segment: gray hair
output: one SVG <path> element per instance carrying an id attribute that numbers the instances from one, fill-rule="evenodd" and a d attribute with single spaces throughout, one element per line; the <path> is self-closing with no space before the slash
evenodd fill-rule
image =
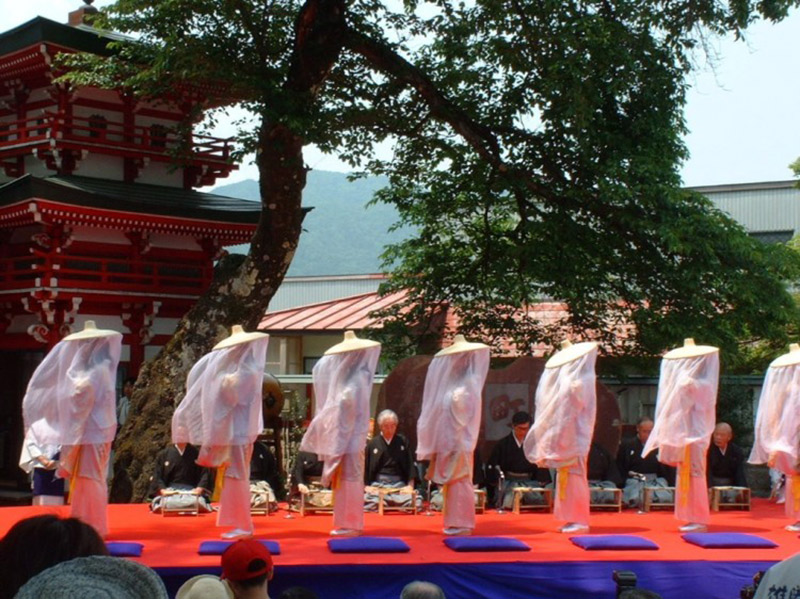
<path id="1" fill-rule="evenodd" d="M 376 421 L 379 427 L 385 420 L 389 419 L 394 420 L 395 423 L 399 423 L 399 419 L 396 413 L 389 409 L 384 409 L 377 415 Z"/>
<path id="2" fill-rule="evenodd" d="M 413 581 L 405 586 L 401 592 L 400 599 L 446 599 L 444 592 L 439 586 L 433 583 L 422 581 Z"/>

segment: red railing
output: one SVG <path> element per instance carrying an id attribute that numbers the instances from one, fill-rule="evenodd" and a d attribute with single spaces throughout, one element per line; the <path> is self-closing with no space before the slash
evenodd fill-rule
<path id="1" fill-rule="evenodd" d="M 0 121 L 0 156 L 12 155 L 14 149 L 24 146 L 44 146 L 66 144 L 90 148 L 101 153 L 103 148 L 114 151 L 111 153 L 135 157 L 145 156 L 170 160 L 188 150 L 188 154 L 181 158 L 206 162 L 228 163 L 233 146 L 231 138 L 222 138 L 193 134 L 190 143 L 186 144 L 177 132 L 159 124 L 126 126 L 122 123 L 109 120 L 101 115 L 86 117 L 68 117 L 61 113 L 47 112 L 40 116 L 12 121 Z"/>
<path id="2" fill-rule="evenodd" d="M 133 262 L 127 259 L 102 258 L 81 256 L 59 256 L 48 263 L 47 256 L 34 256 L 0 259 L 0 290 L 12 290 L 33 286 L 37 278 L 41 279 L 40 284 L 47 287 L 51 286 L 50 278 L 56 278 L 58 287 L 65 288 L 71 287 L 90 290 L 144 292 L 153 294 L 172 293 L 200 295 L 211 281 L 211 267 L 188 261 L 172 261 L 168 263 L 145 261 Z"/>

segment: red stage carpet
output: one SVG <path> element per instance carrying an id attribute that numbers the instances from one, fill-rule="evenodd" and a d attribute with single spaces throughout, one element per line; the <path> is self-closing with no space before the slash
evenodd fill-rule
<path id="1" fill-rule="evenodd" d="M 282 571 L 289 572 L 298 566 L 299 582 L 313 581 L 314 569 L 331 572 L 342 566 L 370 565 L 411 566 L 489 564 L 567 565 L 592 563 L 605 566 L 604 562 L 627 563 L 646 562 L 666 565 L 670 562 L 708 562 L 741 563 L 744 570 L 740 573 L 744 580 L 753 575 L 753 566 L 743 562 L 776 562 L 800 551 L 798 535 L 784 530 L 783 507 L 755 498 L 752 512 L 730 511 L 713 513 L 709 532 L 743 532 L 770 539 L 779 545 L 773 549 L 701 549 L 682 540 L 671 512 L 659 511 L 641 514 L 628 510 L 620 514 L 612 512 L 592 512 L 591 534 L 625 534 L 642 536 L 659 544 L 659 551 L 585 551 L 573 545 L 567 536 L 556 532 L 557 523 L 551 514 L 527 513 L 521 515 L 488 513 L 477 516 L 476 535 L 514 537 L 528 544 L 533 550 L 523 553 L 457 553 L 443 546 L 442 515 L 366 514 L 366 535 L 402 538 L 411 548 L 411 552 L 396 554 L 332 554 L 327 549 L 332 516 L 323 514 L 285 519 L 286 510 L 270 516 L 255 516 L 256 537 L 280 542 L 281 554 L 275 557 L 277 583 Z M 165 517 L 151 514 L 146 505 L 110 505 L 110 541 L 135 541 L 144 544 L 143 555 L 135 560 L 168 574 L 182 573 L 183 577 L 202 571 L 213 571 L 219 564 L 219 556 L 201 556 L 196 552 L 201 541 L 219 539 L 220 529 L 216 528 L 214 513 L 193 517 Z M 50 513 L 68 514 L 69 508 L 27 507 L 0 508 L 0 533 L 4 534 L 18 520 L 35 514 Z M 473 588 L 472 597 L 495 596 Z M 392 580 L 390 597 L 398 597 L 395 587 L 399 582 Z M 534 594 L 538 590 L 532 588 L 529 597 L 569 595 Z M 412 580 L 415 569 L 405 568 Z M 688 588 L 682 598 L 694 596 Z M 447 599 L 459 599 L 454 590 Z M 610 583 L 610 565 L 607 574 Z"/>

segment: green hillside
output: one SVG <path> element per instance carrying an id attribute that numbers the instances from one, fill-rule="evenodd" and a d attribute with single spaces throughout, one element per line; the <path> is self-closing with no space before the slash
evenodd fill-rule
<path id="1" fill-rule="evenodd" d="M 359 274 L 376 273 L 380 271 L 380 255 L 385 245 L 402 239 L 403 232 L 388 233 L 389 227 L 396 221 L 397 215 L 394 207 L 385 205 L 367 206 L 375 191 L 386 185 L 386 179 L 377 177 L 348 181 L 346 174 L 326 171 L 310 171 L 302 205 L 314 209 L 306 215 L 297 253 L 289 270 L 288 276 Z M 258 186 L 256 180 L 246 180 L 241 182 L 216 187 L 213 193 L 246 199 L 258 200 Z M 230 248 L 234 251 L 243 251 L 243 248 Z"/>

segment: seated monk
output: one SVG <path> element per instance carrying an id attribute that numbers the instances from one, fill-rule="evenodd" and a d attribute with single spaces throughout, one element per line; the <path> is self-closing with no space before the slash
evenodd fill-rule
<path id="1" fill-rule="evenodd" d="M 657 451 L 652 451 L 643 458 L 642 453 L 645 444 L 654 426 L 654 421 L 650 417 L 644 416 L 638 420 L 636 427 L 636 437 L 622 440 L 617 455 L 617 467 L 620 474 L 625 480 L 623 491 L 623 504 L 629 507 L 641 507 L 644 486 L 653 487 L 673 487 L 675 482 L 675 468 L 663 464 L 657 460 Z M 653 492 L 653 503 L 672 503 L 674 498 L 674 491 L 664 489 Z"/>
<path id="2" fill-rule="evenodd" d="M 192 497 L 199 497 L 199 506 L 202 511 L 211 512 L 210 499 L 214 487 L 213 472 L 196 464 L 198 449 L 191 445 L 182 443 L 171 445 L 157 454 L 154 473 L 150 480 L 150 485 L 148 496 L 151 500 L 151 510 L 156 513 L 160 512 L 165 502 L 175 507 L 188 506 L 192 503 Z"/>
<path id="3" fill-rule="evenodd" d="M 709 488 L 723 486 L 749 487 L 745 474 L 745 463 L 746 459 L 743 451 L 739 446 L 732 442 L 733 436 L 733 429 L 728 423 L 720 422 L 715 427 L 712 437 L 712 441 L 707 454 L 707 483 Z M 741 493 L 734 490 L 727 490 L 722 492 L 720 499 L 720 503 L 742 502 Z"/>
<path id="4" fill-rule="evenodd" d="M 250 475 L 251 507 L 256 508 L 264 508 L 263 499 L 266 493 L 269 511 L 277 511 L 277 501 L 283 494 L 277 462 L 273 453 L 263 442 L 255 441 L 250 463 Z"/>
<path id="5" fill-rule="evenodd" d="M 592 442 L 588 457 L 587 477 L 590 489 L 590 504 L 609 504 L 614 503 L 614 493 L 604 491 L 601 489 L 616 489 L 622 486 L 623 481 L 617 467 L 616 462 L 609 452 L 599 443 Z"/>
<path id="6" fill-rule="evenodd" d="M 415 475 L 414 458 L 408 439 L 397 431 L 399 421 L 396 413 L 388 409 L 380 412 L 376 422 L 381 433 L 370 440 L 366 448 L 364 476 L 367 487 L 365 495 L 365 510 L 377 510 L 378 498 L 374 488 L 397 488 L 399 492 L 384 495 L 384 505 L 390 507 L 406 507 L 411 505 L 412 497 L 410 493 L 414 486 Z"/>

